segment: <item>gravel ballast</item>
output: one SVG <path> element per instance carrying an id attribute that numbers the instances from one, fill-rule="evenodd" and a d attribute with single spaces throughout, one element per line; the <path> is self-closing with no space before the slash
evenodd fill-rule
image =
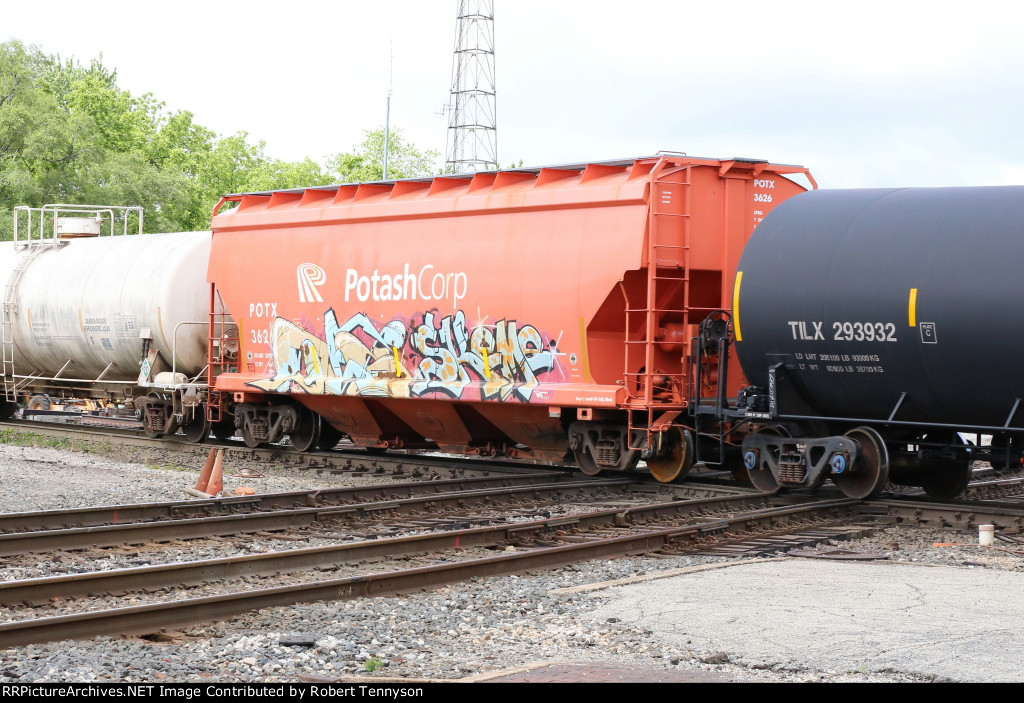
<path id="1" fill-rule="evenodd" d="M 480 680 L 504 671 L 545 662 L 614 662 L 616 666 L 675 671 L 712 672 L 730 681 L 902 681 L 973 680 L 951 663 L 950 670 L 861 666 L 851 667 L 785 657 L 739 655 L 726 637 L 681 637 L 615 611 L 622 589 L 592 586 L 630 577 L 646 579 L 663 572 L 737 560 L 694 556 L 660 559 L 628 558 L 583 563 L 558 570 L 471 581 L 406 596 L 296 605 L 257 612 L 229 620 L 148 639 L 103 637 L 81 642 L 68 641 L 0 650 L 0 682 L 238 682 L 327 681 L 357 677 L 380 680 Z M 201 455 L 121 450 L 119 455 L 0 444 L 0 512 L 12 512 L 185 499 L 202 463 Z M 888 528 L 871 538 L 841 545 L 845 549 L 883 552 L 900 561 L 972 569 L 1024 570 L 1019 555 L 971 546 L 971 537 L 949 531 Z M 262 493 L 307 489 L 386 479 L 324 475 L 259 467 L 265 478 L 225 478 L 225 494 L 244 484 Z M 934 543 L 966 543 L 960 547 L 933 547 Z M 647 581 L 647 587 L 657 593 L 659 581 Z M 721 600 L 736 608 L 735 594 Z M 720 569 L 723 575 L 746 567 Z M 722 620 L 736 617 L 734 613 L 722 612 Z M 773 597 L 768 584 L 762 597 Z M 228 466 L 226 475 L 242 467 Z"/>

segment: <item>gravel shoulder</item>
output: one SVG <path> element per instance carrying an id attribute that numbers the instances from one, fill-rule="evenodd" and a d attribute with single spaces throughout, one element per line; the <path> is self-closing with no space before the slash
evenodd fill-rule
<path id="1" fill-rule="evenodd" d="M 912 586 L 890 589 L 892 566 L 862 565 L 864 577 L 854 580 L 830 572 L 841 565 L 791 559 L 651 579 L 664 572 L 737 560 L 707 557 L 678 557 L 669 559 L 635 558 L 590 562 L 565 569 L 473 581 L 406 596 L 275 608 L 153 639 L 103 638 L 0 650 L 0 682 L 267 682 L 364 678 L 384 680 L 479 680 L 503 671 L 542 662 L 614 662 L 616 667 L 714 672 L 727 681 L 791 682 L 1024 680 L 1024 673 L 1005 670 L 988 679 L 966 674 L 962 661 L 943 661 L 940 654 L 926 667 L 916 657 L 856 656 L 852 659 L 821 656 L 798 643 L 811 640 L 825 649 L 886 652 L 874 632 L 893 632 L 896 624 L 876 597 L 862 594 L 867 583 L 879 594 L 896 590 L 917 598 Z M 9 512 L 186 499 L 202 464 L 202 455 L 118 449 L 116 454 L 0 444 L 0 512 Z M 933 548 L 934 543 L 961 543 L 970 538 L 950 531 L 894 529 L 841 547 L 883 552 L 901 561 L 945 567 L 919 570 L 934 574 L 940 600 L 943 593 L 973 594 L 980 603 L 988 590 L 1010 594 L 1023 576 L 1024 560 L 1016 554 L 974 546 Z M 262 493 L 387 480 L 370 476 L 356 478 L 258 466 L 264 478 L 232 478 L 241 465 L 225 467 L 225 493 L 245 484 Z M 795 593 L 780 586 L 782 564 L 799 563 L 822 579 L 784 567 L 814 591 Z M 870 607 L 861 607 L 854 628 L 841 629 L 844 601 L 857 613 L 858 588 Z M 958 620 L 948 618 L 945 630 L 922 634 L 942 642 L 958 632 Z M 604 587 L 626 577 L 640 580 L 639 584 Z M 750 603 L 776 604 L 773 610 L 749 610 Z M 787 635 L 789 623 L 804 623 L 802 633 Z M 1020 612 L 998 612 L 1003 621 L 1015 622 Z M 754 622 L 757 632 L 741 633 Z M 305 644 L 288 644 L 297 635 Z"/>

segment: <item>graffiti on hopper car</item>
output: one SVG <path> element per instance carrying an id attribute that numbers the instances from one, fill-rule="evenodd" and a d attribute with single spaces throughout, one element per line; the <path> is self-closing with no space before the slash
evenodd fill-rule
<path id="1" fill-rule="evenodd" d="M 271 355 L 267 369 L 273 375 L 247 384 L 265 391 L 279 392 L 390 397 L 445 397 L 470 401 L 468 389 L 478 389 L 480 399 L 529 402 L 540 381 L 557 370 L 557 340 L 540 332 L 535 326 L 504 319 L 491 324 L 469 325 L 463 310 L 444 316 L 430 310 L 408 320 L 394 319 L 380 326 L 362 312 L 339 322 L 333 308 L 325 311 L 322 335 L 277 316 L 270 331 Z"/>

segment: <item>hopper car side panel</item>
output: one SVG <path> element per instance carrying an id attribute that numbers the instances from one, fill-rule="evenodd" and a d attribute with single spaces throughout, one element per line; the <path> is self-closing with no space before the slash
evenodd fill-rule
<path id="1" fill-rule="evenodd" d="M 224 389 L 470 400 L 576 401 L 576 392 L 592 378 L 581 336 L 586 323 L 621 276 L 622 267 L 640 268 L 637 232 L 642 236 L 646 210 L 640 187 L 634 186 L 634 198 L 580 203 L 554 203 L 561 209 L 547 210 L 553 198 L 545 192 L 534 202 L 515 205 L 521 190 L 456 198 L 441 195 L 449 210 L 440 210 L 434 202 L 389 203 L 396 211 L 347 203 L 322 208 L 319 219 L 272 228 L 273 208 L 243 203 L 236 214 L 219 216 L 210 274 L 241 325 L 245 374 L 220 380 Z M 595 403 L 613 406 L 619 389 L 589 384 Z M 304 362 L 298 352 L 303 343 L 319 352 Z M 246 267 L 233 265 L 245 253 Z"/>
<path id="2" fill-rule="evenodd" d="M 218 380 L 221 388 L 239 393 L 269 392 L 301 395 L 303 403 L 360 443 L 410 446 L 428 439 L 439 447 L 462 450 L 475 439 L 494 444 L 531 446 L 536 456 L 563 459 L 567 448 L 560 416 L 543 406 L 615 407 L 622 397 L 621 358 L 588 357 L 584 336 L 587 321 L 618 282 L 624 259 L 632 269 L 641 266 L 637 232 L 642 234 L 646 215 L 642 184 L 634 184 L 628 199 L 616 183 L 614 199 L 589 193 L 583 205 L 543 192 L 525 194 L 515 181 L 508 190 L 454 198 L 442 192 L 447 211 L 430 200 L 386 204 L 405 215 L 401 218 L 372 201 L 363 207 L 342 200 L 336 207 L 323 207 L 320 219 L 279 227 L 246 229 L 245 219 L 260 226 L 264 214 L 273 221 L 274 203 L 244 205 L 232 218 L 241 224 L 217 229 L 211 274 L 230 309 L 240 311 L 242 373 Z M 252 267 L 217 269 L 217 261 L 237 261 L 244 251 Z M 600 368 L 608 383 L 595 382 L 591 368 Z M 604 233 L 602 249 L 589 243 Z M 512 410 L 508 404 L 537 404 Z M 468 405 L 448 408 L 450 400 Z"/>

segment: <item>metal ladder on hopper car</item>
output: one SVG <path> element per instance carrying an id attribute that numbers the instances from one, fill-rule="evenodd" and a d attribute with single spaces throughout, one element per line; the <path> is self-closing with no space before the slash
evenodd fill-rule
<path id="1" fill-rule="evenodd" d="M 624 381 L 627 392 L 626 406 L 629 410 L 629 449 L 642 449 L 649 445 L 652 428 L 663 429 L 683 411 L 688 394 L 686 388 L 688 363 L 683 363 L 680 373 L 658 372 L 653 366 L 659 318 L 663 313 L 681 313 L 684 318 L 688 315 L 690 302 L 690 272 L 688 262 L 690 243 L 690 205 L 691 165 L 674 165 L 670 160 L 661 160 L 651 172 L 651 189 L 648 225 L 646 298 L 643 306 L 633 307 L 623 286 L 626 303 L 625 317 L 626 345 Z M 682 308 L 661 308 L 661 302 L 671 286 L 683 287 Z M 644 345 L 644 364 L 641 371 L 630 371 L 633 355 L 629 351 L 636 345 Z M 683 273 L 682 277 L 659 275 L 659 269 L 674 269 Z M 643 335 L 638 339 L 630 339 L 630 332 L 642 323 Z M 668 386 L 655 388 L 655 376 L 668 378 Z M 681 397 L 666 399 L 674 383 Z M 668 170 L 671 181 L 661 175 Z"/>
<path id="2" fill-rule="evenodd" d="M 224 372 L 238 372 L 240 360 L 230 354 L 229 347 L 233 347 L 237 351 L 239 344 L 238 329 L 226 309 L 215 284 L 211 284 L 208 344 L 207 386 L 208 390 L 207 407 L 207 419 L 212 423 L 225 422 L 225 411 L 222 393 L 214 391 L 214 386 L 217 376 Z M 229 330 L 234 329 L 234 336 L 229 336 Z"/>

